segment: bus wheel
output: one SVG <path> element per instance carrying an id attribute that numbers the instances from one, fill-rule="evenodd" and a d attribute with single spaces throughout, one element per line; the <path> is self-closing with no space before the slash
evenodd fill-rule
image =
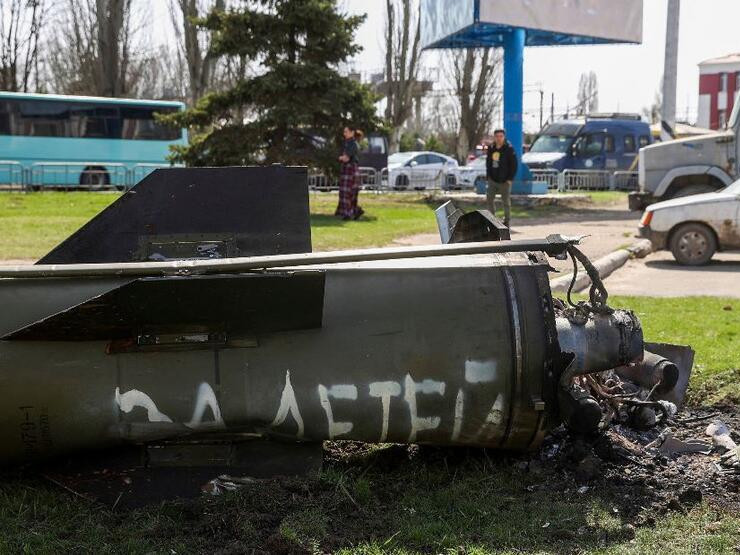
<path id="1" fill-rule="evenodd" d="M 93 189 L 101 189 L 110 185 L 110 175 L 103 166 L 87 166 L 82 172 L 80 176 L 80 185 Z"/>

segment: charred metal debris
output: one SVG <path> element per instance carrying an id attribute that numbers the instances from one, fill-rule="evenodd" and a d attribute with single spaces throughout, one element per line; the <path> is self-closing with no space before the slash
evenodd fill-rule
<path id="1" fill-rule="evenodd" d="M 509 230 L 485 210 L 464 214 L 449 202 L 436 211 L 443 245 L 311 253 L 305 167 L 158 169 L 34 265 L 0 270 L 0 378 L 7 395 L 18 403 L 0 410 L 0 461 L 6 464 L 31 462 L 74 451 L 129 445 L 142 446 L 144 464 L 156 466 L 208 466 L 208 460 L 249 473 L 251 444 L 278 439 L 303 444 L 330 439 L 370 442 L 476 446 L 512 450 L 536 450 L 548 432 L 564 423 L 577 435 L 603 434 L 616 425 L 643 431 L 672 419 L 685 394 L 694 354 L 689 347 L 645 343 L 639 320 L 632 311 L 611 308 L 598 272 L 577 246 L 580 239 L 553 235 L 540 240 L 510 241 Z M 575 275 L 579 262 L 592 280 L 587 302 L 551 298 L 548 256 L 573 259 Z"/>

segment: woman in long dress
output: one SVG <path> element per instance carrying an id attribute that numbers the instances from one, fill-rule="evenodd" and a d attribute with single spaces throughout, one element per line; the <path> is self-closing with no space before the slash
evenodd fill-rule
<path id="1" fill-rule="evenodd" d="M 358 141 L 362 139 L 364 133 L 346 125 L 343 131 L 344 140 L 342 153 L 339 158 L 341 164 L 339 182 L 339 201 L 335 214 L 344 220 L 357 219 L 365 212 L 358 205 L 358 197 L 360 186 L 359 162 L 358 158 L 359 150 Z"/>

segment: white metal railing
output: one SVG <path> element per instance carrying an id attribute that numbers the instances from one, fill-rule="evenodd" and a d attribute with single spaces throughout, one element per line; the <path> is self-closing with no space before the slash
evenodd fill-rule
<path id="1" fill-rule="evenodd" d="M 128 174 L 127 184 L 129 188 L 134 186 L 149 175 L 156 169 L 164 168 L 177 167 L 169 164 L 141 163 L 135 165 L 129 169 Z"/>
<path id="2" fill-rule="evenodd" d="M 611 178 L 612 172 L 603 170 L 573 170 L 567 169 L 562 172 L 562 183 L 558 185 L 563 185 L 566 190 L 608 190 Z M 562 190 L 560 186 L 558 190 Z"/>
<path id="3" fill-rule="evenodd" d="M 638 175 L 638 171 L 615 171 L 613 174 L 613 190 L 628 191 L 637 191 L 639 188 Z"/>
<path id="4" fill-rule="evenodd" d="M 0 187 L 7 189 L 13 189 L 22 188 L 24 183 L 24 169 L 21 163 L 13 161 L 0 160 Z"/>
<path id="5" fill-rule="evenodd" d="M 173 167 L 168 164 L 142 163 L 129 167 L 120 163 L 96 162 L 39 162 L 25 168 L 19 161 L 0 161 L 0 189 L 57 187 L 70 188 L 111 188 L 126 189 L 132 187 L 158 168 Z M 469 188 L 475 184 L 468 183 L 470 176 L 455 168 L 443 168 L 431 169 L 421 168 L 377 169 L 370 167 L 360 167 L 360 182 L 363 189 L 377 192 L 394 191 L 412 191 Z M 583 190 L 607 190 L 630 191 L 638 189 L 638 171 L 579 170 L 568 169 L 561 172 L 553 169 L 536 169 L 531 171 L 533 180 L 547 183 L 548 188 L 560 191 Z M 337 181 L 316 170 L 309 170 L 308 185 L 311 190 L 331 190 L 337 188 Z"/>
<path id="6" fill-rule="evenodd" d="M 547 182 L 548 189 L 557 189 L 558 185 L 559 171 L 552 169 L 533 169 L 529 171 L 531 172 L 533 181 L 543 182 Z"/>
<path id="7" fill-rule="evenodd" d="M 104 188 L 113 187 L 124 190 L 128 185 L 128 170 L 124 164 L 103 162 L 41 162 L 30 165 L 30 180 L 28 184 L 33 188 L 56 187 L 75 188 L 79 187 L 94 188 Z"/>

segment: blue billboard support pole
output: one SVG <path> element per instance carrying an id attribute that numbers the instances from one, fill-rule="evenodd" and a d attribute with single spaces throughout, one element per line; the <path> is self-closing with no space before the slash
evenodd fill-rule
<path id="1" fill-rule="evenodd" d="M 505 34 L 504 39 L 504 126 L 508 139 L 516 153 L 519 165 L 513 188 L 514 192 L 529 192 L 524 190 L 531 179 L 531 175 L 527 167 L 521 162 L 523 141 L 523 60 L 526 35 L 526 30 L 521 28 L 515 28 Z"/>

